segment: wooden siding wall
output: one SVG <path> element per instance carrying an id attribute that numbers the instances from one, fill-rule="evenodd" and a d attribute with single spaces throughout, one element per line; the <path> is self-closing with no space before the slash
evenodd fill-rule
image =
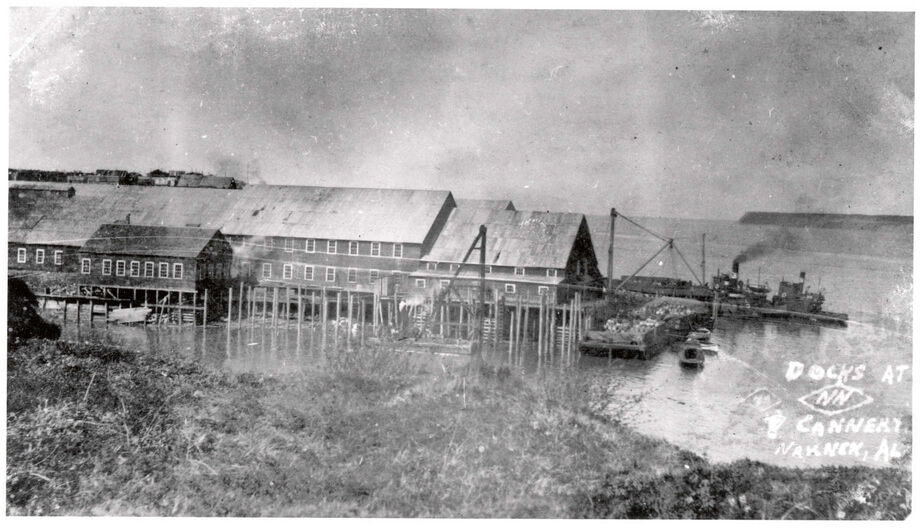
<path id="1" fill-rule="evenodd" d="M 25 244 L 8 242 L 8 269 L 37 271 L 60 272 L 72 272 L 79 271 L 77 255 L 78 248 L 71 246 L 65 246 L 42 244 Z M 54 265 L 54 251 L 62 251 L 62 265 Z M 19 248 L 26 249 L 26 263 L 18 263 Z M 37 264 L 36 255 L 38 249 L 44 250 L 45 255 L 43 264 Z"/>

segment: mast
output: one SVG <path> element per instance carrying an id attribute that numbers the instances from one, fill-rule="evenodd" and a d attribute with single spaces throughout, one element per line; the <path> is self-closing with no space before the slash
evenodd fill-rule
<path id="1" fill-rule="evenodd" d="M 607 292 L 613 292 L 613 267 L 614 245 L 615 222 L 617 215 L 616 209 L 611 207 L 610 214 L 610 237 L 608 251 L 607 278 L 608 277 Z"/>
<path id="2" fill-rule="evenodd" d="M 702 274 L 701 275 L 704 283 L 706 279 L 706 245 L 705 247 L 706 239 L 706 235 L 704 232 L 702 235 L 702 253 L 701 270 Z"/>

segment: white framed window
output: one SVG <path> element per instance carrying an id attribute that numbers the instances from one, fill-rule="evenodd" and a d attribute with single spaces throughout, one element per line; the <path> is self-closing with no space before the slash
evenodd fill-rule
<path id="1" fill-rule="evenodd" d="M 349 241 L 348 254 L 351 255 L 358 255 L 359 253 L 359 243 L 356 241 Z"/>
<path id="2" fill-rule="evenodd" d="M 271 263 L 263 263 L 262 268 L 262 278 L 267 278 L 265 279 L 271 278 L 271 272 L 272 274 L 271 266 L 272 268 Z"/>
<path id="3" fill-rule="evenodd" d="M 546 273 L 547 277 L 557 277 L 557 270 L 555 269 L 547 269 Z"/>
<path id="4" fill-rule="evenodd" d="M 305 243 L 305 251 L 308 253 L 314 253 L 315 251 L 316 242 L 315 239 L 307 239 Z"/>
<path id="5" fill-rule="evenodd" d="M 116 276 L 125 276 L 126 272 L 126 262 L 123 260 L 119 260 L 117 261 L 116 262 Z"/>
<path id="6" fill-rule="evenodd" d="M 492 273 L 492 267 L 491 265 L 487 265 L 486 268 L 486 273 Z"/>
<path id="7" fill-rule="evenodd" d="M 102 264 L 102 275 L 111 275 L 112 273 L 112 261 L 109 259 L 103 259 Z"/>
<path id="8" fill-rule="evenodd" d="M 370 270 L 369 273 L 369 279 L 371 284 L 375 284 L 379 279 L 379 271 L 377 270 Z"/>
<path id="9" fill-rule="evenodd" d="M 506 283 L 504 289 L 505 293 L 508 293 L 512 294 L 516 293 L 516 285 L 514 284 Z"/>
<path id="10" fill-rule="evenodd" d="M 292 238 L 285 238 L 284 241 L 284 251 L 287 252 L 292 253 L 294 250 L 294 239 Z"/>
<path id="11" fill-rule="evenodd" d="M 26 263 L 27 261 L 27 252 L 25 248 L 18 248 L 17 255 L 17 262 L 20 263 Z"/>
<path id="12" fill-rule="evenodd" d="M 147 261 L 149 262 L 145 262 L 145 267 L 144 274 L 145 278 L 153 278 L 154 276 L 155 264 L 154 262 Z"/>
<path id="13" fill-rule="evenodd" d="M 53 259 L 54 265 L 62 265 L 62 261 L 63 253 L 61 250 L 56 250 L 53 255 Z"/>
<path id="14" fill-rule="evenodd" d="M 333 240 L 329 240 L 328 242 L 327 240 L 327 253 L 332 254 L 336 253 L 337 251 L 337 241 Z"/>
<path id="15" fill-rule="evenodd" d="M 524 276 L 525 274 L 525 269 L 522 267 L 515 267 L 514 270 L 514 275 L 519 276 Z"/>
<path id="16" fill-rule="evenodd" d="M 449 286 L 450 282 L 449 280 L 440 280 L 440 287 L 442 288 L 446 288 Z"/>
<path id="17" fill-rule="evenodd" d="M 304 269 L 304 277 L 303 275 L 304 280 L 306 280 L 310 281 L 314 280 L 314 270 L 313 266 L 305 266 Z"/>
<path id="18" fill-rule="evenodd" d="M 350 283 L 356 283 L 357 281 L 357 269 L 353 268 L 349 268 L 347 271 L 347 281 Z"/>
<path id="19" fill-rule="evenodd" d="M 140 262 L 138 261 L 131 261 L 130 266 L 130 276 L 133 277 L 139 277 L 140 275 Z"/>
<path id="20" fill-rule="evenodd" d="M 90 274 L 91 272 L 91 259 L 87 258 L 83 258 L 81 262 L 81 273 L 84 274 Z"/>
<path id="21" fill-rule="evenodd" d="M 165 262 L 161 262 L 160 264 L 159 262 L 159 272 L 158 274 L 159 278 L 169 278 L 169 264 Z"/>
<path id="22" fill-rule="evenodd" d="M 45 253 L 44 249 L 37 249 L 36 251 L 36 255 L 35 260 L 36 264 L 43 264 L 44 262 Z"/>
<path id="23" fill-rule="evenodd" d="M 176 279 L 182 279 L 183 277 L 184 267 L 182 263 L 174 263 L 173 266 L 173 278 Z"/>
<path id="24" fill-rule="evenodd" d="M 457 264 L 450 264 L 450 268 L 449 266 L 450 271 L 456 271 L 459 267 L 459 265 Z"/>
<path id="25" fill-rule="evenodd" d="M 284 264 L 283 267 L 283 279 L 286 280 L 291 280 L 293 276 L 293 265 L 291 264 Z"/>
<path id="26" fill-rule="evenodd" d="M 426 263 L 426 269 L 429 271 L 436 271 L 437 269 L 437 263 L 435 262 L 430 262 Z"/>
<path id="27" fill-rule="evenodd" d="M 402 258 L 403 256 L 403 245 L 399 243 L 395 243 L 393 247 L 393 257 L 398 258 Z"/>
<path id="28" fill-rule="evenodd" d="M 549 291 L 549 287 L 547 286 L 538 286 L 538 295 L 548 295 Z"/>
<path id="29" fill-rule="evenodd" d="M 371 242 L 370 252 L 371 256 L 380 256 L 380 243 L 378 242 Z"/>
<path id="30" fill-rule="evenodd" d="M 421 288 L 426 288 L 427 284 L 426 279 L 416 279 L 415 282 L 416 287 Z"/>
<path id="31" fill-rule="evenodd" d="M 335 272 L 335 268 L 333 267 L 327 267 L 326 269 L 326 273 L 325 277 L 327 282 L 334 282 L 336 273 Z"/>

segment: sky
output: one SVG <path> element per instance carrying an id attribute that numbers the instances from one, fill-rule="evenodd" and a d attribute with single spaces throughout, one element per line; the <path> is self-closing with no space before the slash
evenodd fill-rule
<path id="1" fill-rule="evenodd" d="M 18 8 L 10 10 L 9 155 L 10 167 L 88 171 L 100 168 L 194 170 L 277 184 L 448 189 L 461 198 L 512 199 L 517 208 L 606 214 L 612 206 L 628 215 L 736 219 L 749 210 L 912 215 L 913 189 L 914 22 L 912 14 L 803 12 L 341 10 L 275 9 Z"/>

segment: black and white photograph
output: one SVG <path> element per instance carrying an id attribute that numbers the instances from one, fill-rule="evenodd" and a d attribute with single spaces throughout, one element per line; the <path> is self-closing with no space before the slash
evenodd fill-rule
<path id="1" fill-rule="evenodd" d="M 554 519 L 905 520 L 912 514 L 915 6 L 875 5 L 724 11 L 575 5 L 466 7 L 25 6 L 8 8 L 7 210 L 5 514 L 8 518 L 76 517 Z"/>

